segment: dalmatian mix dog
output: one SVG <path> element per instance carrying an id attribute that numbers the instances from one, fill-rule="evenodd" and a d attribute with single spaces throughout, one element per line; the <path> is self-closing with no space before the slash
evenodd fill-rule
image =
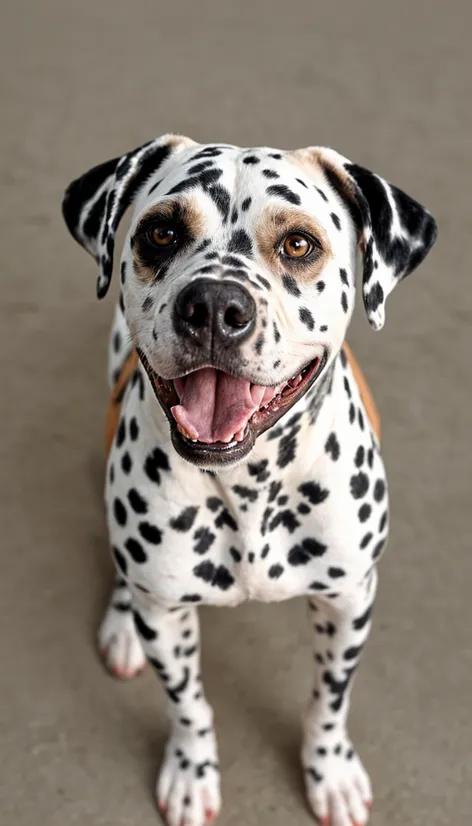
<path id="1" fill-rule="evenodd" d="M 169 826 L 203 826 L 220 810 L 220 775 L 212 710 L 205 696 L 200 673 L 198 605 L 234 606 L 247 600 L 276 601 L 306 595 L 313 632 L 313 690 L 304 714 L 301 758 L 310 808 L 324 826 L 366 824 L 372 799 L 370 782 L 348 734 L 347 719 L 353 677 L 369 632 L 377 581 L 376 564 L 386 544 L 388 528 L 387 485 L 377 437 L 344 343 L 353 308 L 358 269 L 368 321 L 376 329 L 383 327 L 385 299 L 396 284 L 420 264 L 437 237 L 435 220 L 420 204 L 381 178 L 329 149 L 314 146 L 295 151 L 198 144 L 186 137 L 165 135 L 89 171 L 69 186 L 63 204 L 64 219 L 76 240 L 94 256 L 99 266 L 98 295 L 103 298 L 110 283 L 117 226 L 130 203 L 135 207 L 120 259 L 121 291 L 110 342 L 109 373 L 112 387 L 136 353 L 129 381 L 120 385 L 121 414 L 107 463 L 106 512 L 117 579 L 99 635 L 99 649 L 113 674 L 131 679 L 149 660 L 167 692 L 171 731 L 157 785 L 157 802 Z"/>

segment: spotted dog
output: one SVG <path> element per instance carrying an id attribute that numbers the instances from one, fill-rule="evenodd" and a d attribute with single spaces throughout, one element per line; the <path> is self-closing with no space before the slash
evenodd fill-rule
<path id="1" fill-rule="evenodd" d="M 99 266 L 98 295 L 104 297 L 111 279 L 117 226 L 130 203 L 135 207 L 120 259 L 121 291 L 110 340 L 109 379 L 122 406 L 109 457 L 106 484 L 106 508 L 111 548 L 118 576 L 99 635 L 99 646 L 107 666 L 119 677 L 132 678 L 150 661 L 167 693 L 171 730 L 155 794 L 169 826 L 199 826 L 214 819 L 220 808 L 220 774 L 212 710 L 205 696 L 200 671 L 198 604 L 234 606 L 246 600 L 276 601 L 306 595 L 313 634 L 314 684 L 304 714 L 301 758 L 310 808 L 323 825 L 366 824 L 372 799 L 370 782 L 348 734 L 347 719 L 353 677 L 369 632 L 377 578 L 376 564 L 385 546 L 388 530 L 387 484 L 375 422 L 344 342 L 354 303 L 356 281 L 360 279 L 367 318 L 375 330 L 383 326 L 386 297 L 397 283 L 420 264 L 436 239 L 436 222 L 420 204 L 378 176 L 327 148 L 311 147 L 295 151 L 198 144 L 184 136 L 166 135 L 94 168 L 68 186 L 63 205 L 64 218 L 74 238 L 94 256 Z"/>

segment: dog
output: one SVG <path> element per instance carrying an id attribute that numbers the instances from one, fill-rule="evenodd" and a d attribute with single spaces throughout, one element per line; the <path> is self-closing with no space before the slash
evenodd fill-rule
<path id="1" fill-rule="evenodd" d="M 198 605 L 233 606 L 251 598 L 269 603 L 303 595 L 308 599 L 315 666 L 312 694 L 304 712 L 301 759 L 310 809 L 323 826 L 364 826 L 373 800 L 369 778 L 348 735 L 347 721 L 353 677 L 369 632 L 380 559 L 388 536 L 387 480 L 380 452 L 378 415 L 366 384 L 345 343 L 359 277 L 367 319 L 375 330 L 384 325 L 386 298 L 395 285 L 420 264 L 436 240 L 436 222 L 425 208 L 399 189 L 333 150 L 317 146 L 291 151 L 220 144 L 203 145 L 183 136 L 165 135 L 90 170 L 67 187 L 62 210 L 70 233 L 99 263 L 98 297 L 106 295 L 112 274 L 116 231 L 126 208 L 133 203 L 134 210 L 120 259 L 121 289 L 110 338 L 109 379 L 113 392 L 108 418 L 108 458 L 105 499 L 110 545 L 118 577 L 99 634 L 99 648 L 109 669 L 120 678 L 132 678 L 150 661 L 167 693 L 171 730 L 156 788 L 157 803 L 169 826 L 201 826 L 214 820 L 220 808 L 220 778 L 212 709 L 205 697 L 200 673 Z"/>

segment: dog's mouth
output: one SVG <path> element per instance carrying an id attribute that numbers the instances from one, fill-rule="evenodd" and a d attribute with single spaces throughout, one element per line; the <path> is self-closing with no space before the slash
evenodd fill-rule
<path id="1" fill-rule="evenodd" d="M 229 464 L 242 459 L 250 452 L 258 436 L 274 424 L 307 390 L 321 372 L 327 360 L 327 353 L 314 359 L 292 378 L 274 387 L 256 384 L 213 367 L 204 367 L 177 378 L 166 380 L 155 372 L 142 352 L 138 351 L 155 393 L 171 424 L 173 444 L 178 453 L 191 462 L 204 466 Z"/>

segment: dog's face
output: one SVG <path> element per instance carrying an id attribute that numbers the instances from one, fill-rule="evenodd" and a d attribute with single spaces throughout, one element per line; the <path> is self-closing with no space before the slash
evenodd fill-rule
<path id="1" fill-rule="evenodd" d="M 122 299 L 129 328 L 156 395 L 171 423 L 174 446 L 184 458 L 206 467 L 237 462 L 250 452 L 258 435 L 276 422 L 319 378 L 341 348 L 353 309 L 357 266 L 362 262 L 364 303 L 371 324 L 378 329 L 383 323 L 385 298 L 397 282 L 420 263 L 435 240 L 435 221 L 418 203 L 367 170 L 354 165 L 331 150 L 314 147 L 291 152 L 263 148 L 246 149 L 225 145 L 201 146 L 184 137 L 166 136 L 94 169 L 69 186 L 64 203 L 64 217 L 77 240 L 95 255 L 100 265 L 99 296 L 105 293 L 111 276 L 115 233 L 120 219 L 128 204 L 134 200 L 134 213 L 121 256 Z"/>

